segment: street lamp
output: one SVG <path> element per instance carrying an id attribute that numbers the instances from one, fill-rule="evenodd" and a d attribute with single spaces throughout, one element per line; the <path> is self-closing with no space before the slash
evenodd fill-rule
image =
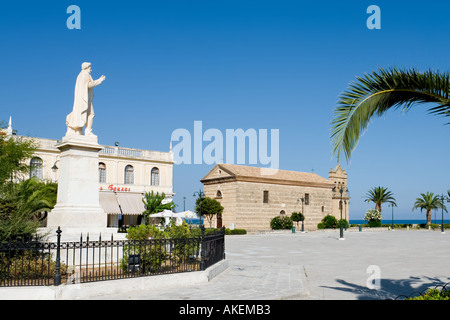
<path id="1" fill-rule="evenodd" d="M 56 163 L 60 161 L 61 160 L 56 160 L 51 168 L 53 172 L 55 172 L 59 169 L 56 165 Z"/>
<path id="2" fill-rule="evenodd" d="M 302 225 L 302 234 L 304 231 L 304 221 L 305 217 L 304 208 L 305 197 L 303 197 L 301 198 L 302 204 L 302 212 L 301 212 L 303 216 Z"/>
<path id="3" fill-rule="evenodd" d="M 340 197 L 339 205 L 340 207 L 340 235 L 339 240 L 345 240 L 344 236 L 343 225 L 342 215 L 343 203 L 343 194 L 344 190 L 342 184 L 339 189 Z M 348 189 L 347 187 L 345 191 L 347 195 L 349 193 Z M 333 187 L 333 192 L 335 193 L 336 191 L 336 187 Z"/>
<path id="4" fill-rule="evenodd" d="M 345 217 L 345 221 L 347 221 L 347 201 L 348 200 L 344 199 L 344 205 L 345 205 L 344 209 Z M 347 231 L 347 222 L 345 225 L 345 231 Z"/>
<path id="5" fill-rule="evenodd" d="M 184 207 L 183 211 L 187 211 L 185 209 L 185 204 L 186 198 L 184 195 L 183 199 L 184 203 Z"/>
<path id="6" fill-rule="evenodd" d="M 343 189 L 341 185 L 341 188 L 339 190 L 341 198 L 340 203 L 340 240 L 342 239 L 343 241 L 344 237 L 343 230 L 342 215 L 343 199 Z"/>
<path id="7" fill-rule="evenodd" d="M 394 206 L 395 206 L 392 202 L 390 205 L 392 208 L 392 215 L 391 228 L 392 232 L 394 229 Z"/>
<path id="8" fill-rule="evenodd" d="M 345 240 L 344 235 L 344 227 L 342 219 L 342 208 L 344 205 L 344 199 L 343 197 L 344 189 L 343 185 L 340 185 L 339 188 L 339 193 L 341 194 L 341 198 L 339 201 L 339 206 L 341 213 L 341 220 L 339 228 L 339 240 Z M 349 199 L 348 197 L 348 193 L 349 193 L 348 189 L 346 186 L 345 191 L 346 198 L 345 200 Z M 333 189 L 333 195 L 336 195 L 336 186 L 334 186 Z"/>
<path id="9" fill-rule="evenodd" d="M 441 233 L 444 234 L 445 234 L 444 227 L 444 221 L 443 217 L 444 211 L 444 200 L 448 202 L 450 202 L 450 198 L 448 197 L 446 197 L 442 194 L 441 196 L 437 195 L 437 199 L 442 201 L 441 202 L 442 208 L 441 206 L 442 212 L 442 216 L 441 229 Z"/>
<path id="10" fill-rule="evenodd" d="M 200 189 L 199 191 L 197 191 L 193 193 L 193 197 L 199 196 L 197 197 L 200 199 L 201 199 L 203 198 L 204 194 Z M 202 217 L 202 212 L 201 208 L 202 204 L 202 201 L 200 200 L 199 205 L 199 212 L 200 210 L 199 214 L 201 220 Z"/>

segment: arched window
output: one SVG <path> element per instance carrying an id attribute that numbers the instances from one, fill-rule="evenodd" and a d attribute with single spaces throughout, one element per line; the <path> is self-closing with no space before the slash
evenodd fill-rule
<path id="1" fill-rule="evenodd" d="M 286 214 L 287 213 L 283 210 L 280 211 L 280 216 L 285 216 Z"/>
<path id="2" fill-rule="evenodd" d="M 159 184 L 159 169 L 155 167 L 151 169 L 151 185 L 154 186 L 158 186 Z"/>
<path id="3" fill-rule="evenodd" d="M 103 163 L 99 163 L 99 169 L 98 167 L 99 173 L 99 182 L 102 183 L 106 183 L 106 165 Z"/>
<path id="4" fill-rule="evenodd" d="M 43 163 L 42 159 L 38 158 L 39 157 L 35 157 L 31 159 L 30 164 L 30 178 L 33 177 L 37 177 L 35 178 L 42 179 L 43 177 L 43 173 L 42 171 Z"/>
<path id="5" fill-rule="evenodd" d="M 133 166 L 129 165 L 128 164 L 125 168 L 124 177 L 124 184 L 134 184 L 134 170 Z"/>
<path id="6" fill-rule="evenodd" d="M 222 198 L 222 194 L 220 190 L 219 189 L 216 193 L 216 198 L 217 198 L 221 199 Z"/>

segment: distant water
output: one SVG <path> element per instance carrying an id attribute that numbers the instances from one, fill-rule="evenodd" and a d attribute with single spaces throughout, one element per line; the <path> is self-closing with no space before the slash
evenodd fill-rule
<path id="1" fill-rule="evenodd" d="M 427 223 L 426 219 L 417 219 L 403 220 L 399 219 L 399 220 L 394 219 L 394 224 L 425 224 Z M 352 219 L 348 222 L 351 224 L 366 224 L 367 222 L 368 221 L 362 220 L 352 220 Z M 383 219 L 381 224 L 392 224 L 392 219 Z M 443 221 L 440 219 L 431 219 L 431 223 L 434 223 L 439 224 Z M 450 223 L 450 220 L 445 220 L 444 218 L 444 224 L 446 224 Z"/>

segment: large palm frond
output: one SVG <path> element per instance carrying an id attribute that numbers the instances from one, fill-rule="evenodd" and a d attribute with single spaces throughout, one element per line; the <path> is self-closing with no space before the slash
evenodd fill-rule
<path id="1" fill-rule="evenodd" d="M 343 155 L 349 160 L 362 132 L 366 129 L 372 117 L 382 115 L 391 109 L 397 109 L 402 106 L 404 112 L 408 111 L 413 104 L 428 103 L 434 104 L 428 111 L 432 114 L 444 116 L 450 116 L 450 78 L 449 73 L 442 73 L 429 70 L 423 73 L 414 69 L 402 70 L 395 68 L 387 69 L 379 68 L 378 71 L 358 77 L 356 81 L 350 83 L 349 88 L 341 94 L 334 112 L 334 118 L 331 123 L 331 137 L 334 156 L 337 152 L 338 161 Z"/>

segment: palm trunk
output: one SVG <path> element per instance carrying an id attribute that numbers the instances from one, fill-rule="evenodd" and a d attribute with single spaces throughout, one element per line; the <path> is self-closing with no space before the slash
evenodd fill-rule
<path id="1" fill-rule="evenodd" d="M 376 203 L 375 209 L 379 211 L 381 214 L 381 204 L 380 203 Z"/>
<path id="2" fill-rule="evenodd" d="M 427 210 L 426 215 L 427 220 L 427 224 L 428 226 L 431 225 L 431 219 L 432 215 L 431 210 L 432 209 Z"/>

